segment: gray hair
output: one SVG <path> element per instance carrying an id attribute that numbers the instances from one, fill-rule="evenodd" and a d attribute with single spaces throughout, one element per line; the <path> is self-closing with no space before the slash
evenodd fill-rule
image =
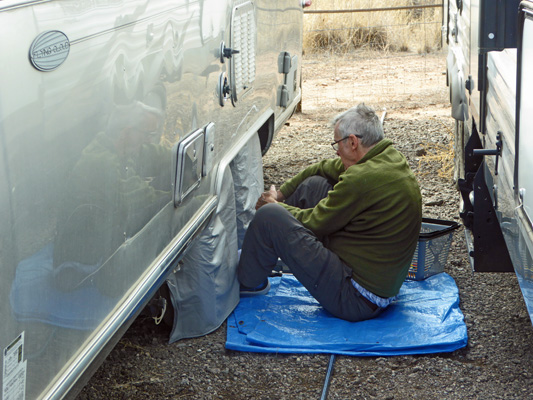
<path id="1" fill-rule="evenodd" d="M 338 124 L 338 130 L 342 138 L 348 137 L 351 134 L 362 136 L 361 142 L 364 147 L 369 147 L 374 145 L 384 138 L 383 128 L 380 120 L 374 111 L 362 103 L 354 107 L 349 109 L 336 116 L 332 121 L 333 128 Z"/>

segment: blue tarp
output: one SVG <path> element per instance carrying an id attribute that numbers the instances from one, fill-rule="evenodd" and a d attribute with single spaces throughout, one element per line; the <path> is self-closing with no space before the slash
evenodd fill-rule
<path id="1" fill-rule="evenodd" d="M 271 290 L 267 295 L 241 298 L 240 303 L 228 319 L 226 348 L 233 350 L 270 353 L 320 353 L 362 356 L 385 356 L 450 352 L 467 346 L 467 332 L 463 315 L 459 308 L 459 293 L 453 278 L 442 272 L 423 281 L 405 281 L 396 301 L 375 319 L 359 322 L 349 322 L 336 318 L 322 308 L 308 292 L 292 275 L 270 278 Z"/>

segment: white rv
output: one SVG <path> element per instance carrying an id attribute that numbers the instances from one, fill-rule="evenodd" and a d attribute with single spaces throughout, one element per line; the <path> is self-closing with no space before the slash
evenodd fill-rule
<path id="1" fill-rule="evenodd" d="M 533 126 L 533 99 L 531 95 L 533 88 L 533 2 L 514 0 L 501 1 L 491 0 L 447 0 L 445 4 L 445 30 L 449 49 L 447 61 L 448 81 L 452 106 L 452 115 L 456 120 L 455 154 L 457 180 L 462 199 L 461 216 L 465 225 L 469 253 L 474 270 L 490 272 L 515 271 L 530 316 L 533 322 Z"/>
<path id="2" fill-rule="evenodd" d="M 301 99 L 300 82 L 303 0 L 0 0 L 0 261 L 0 346 L 2 350 L 1 399 L 61 398 L 74 395 L 162 284 L 167 283 L 176 311 L 171 316 L 173 340 L 202 334 L 217 329 L 239 300 L 238 285 L 235 275 L 239 242 L 252 215 L 256 196 L 263 190 L 261 157 Z"/>

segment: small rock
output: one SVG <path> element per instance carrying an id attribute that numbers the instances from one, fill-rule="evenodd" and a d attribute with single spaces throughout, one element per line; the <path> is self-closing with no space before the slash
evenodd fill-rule
<path id="1" fill-rule="evenodd" d="M 417 155 L 415 156 L 421 157 L 426 155 L 427 153 L 426 149 L 424 148 L 418 148 L 415 153 Z"/>
<path id="2" fill-rule="evenodd" d="M 429 207 L 430 206 L 439 206 L 443 205 L 444 201 L 445 200 L 440 199 L 436 200 L 432 199 L 424 203 L 424 205 Z"/>

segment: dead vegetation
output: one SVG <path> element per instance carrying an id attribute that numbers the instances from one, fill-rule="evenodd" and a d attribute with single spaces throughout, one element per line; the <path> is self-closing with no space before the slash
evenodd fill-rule
<path id="1" fill-rule="evenodd" d="M 447 141 L 442 143 L 424 143 L 422 149 L 422 154 L 420 154 L 419 163 L 419 170 L 421 171 L 425 170 L 424 165 L 437 163 L 440 166 L 437 171 L 439 177 L 452 180 L 454 172 L 454 132 L 446 125 L 440 121 L 436 121 L 442 126 L 442 130 L 446 132 L 446 137 Z"/>
<path id="2" fill-rule="evenodd" d="M 441 32 L 442 10 L 441 6 L 432 8 L 414 8 L 384 11 L 308 14 L 304 15 L 304 51 L 309 52 L 316 52 L 325 49 L 344 52 L 356 49 L 364 49 L 426 53 L 441 47 Z M 392 3 L 386 0 L 314 0 L 309 10 L 358 10 L 392 8 L 437 4 L 436 0 L 404 0 Z"/>

